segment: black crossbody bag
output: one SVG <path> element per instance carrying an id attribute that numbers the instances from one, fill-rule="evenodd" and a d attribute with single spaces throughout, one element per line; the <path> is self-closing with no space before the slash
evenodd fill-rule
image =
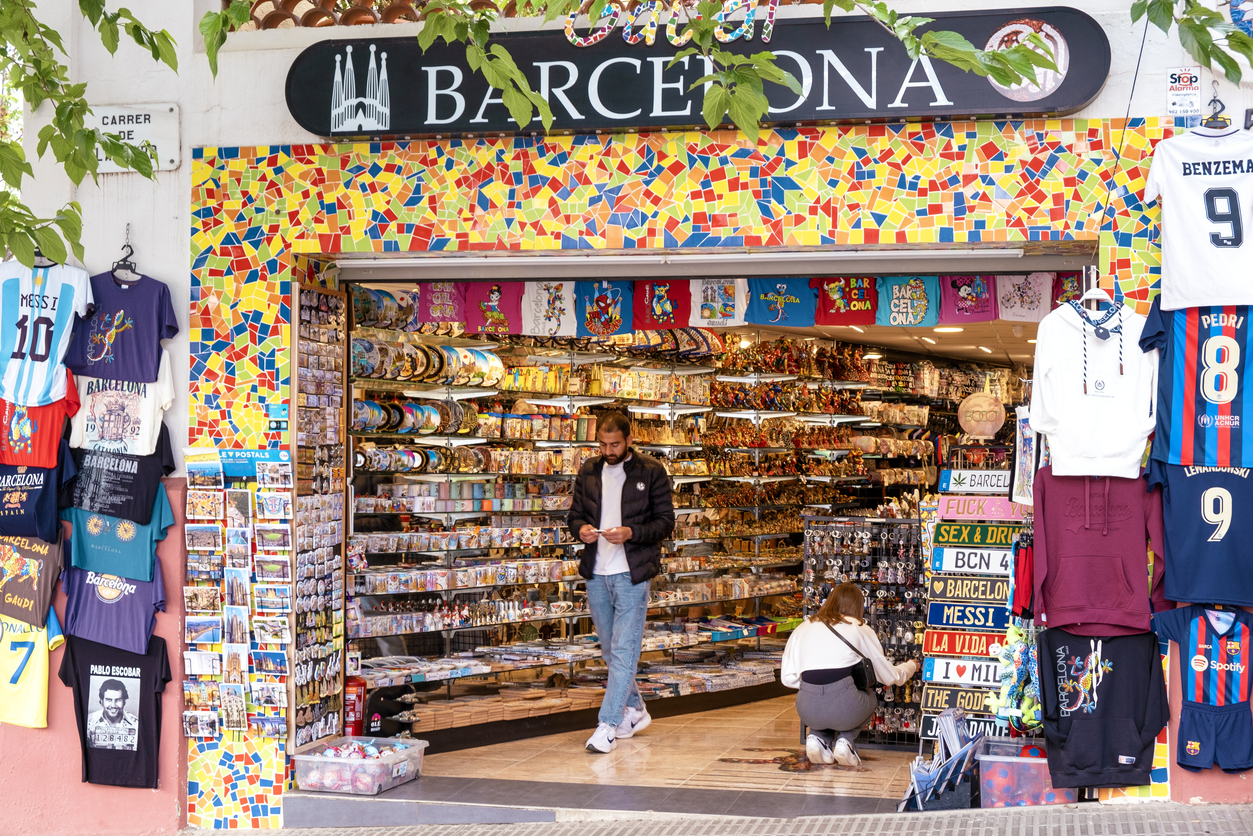
<path id="1" fill-rule="evenodd" d="M 824 622 L 830 631 L 850 648 L 861 660 L 859 664 L 853 666 L 853 678 L 855 687 L 859 690 L 873 692 L 879 684 L 870 659 L 863 654 L 834 628 L 831 624 Z"/>

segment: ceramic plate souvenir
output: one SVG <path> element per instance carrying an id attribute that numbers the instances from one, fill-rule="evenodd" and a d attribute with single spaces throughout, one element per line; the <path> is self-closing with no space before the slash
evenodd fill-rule
<path id="1" fill-rule="evenodd" d="M 406 418 L 404 409 L 398 403 L 390 403 L 382 405 L 387 413 L 387 418 L 379 430 L 383 432 L 397 432 L 404 422 Z"/>
<path id="2" fill-rule="evenodd" d="M 505 368 L 502 360 L 494 352 L 488 352 L 488 356 L 490 364 L 489 371 L 483 382 L 484 386 L 493 387 L 498 386 L 505 373 Z"/>
<path id="3" fill-rule="evenodd" d="M 447 434 L 451 431 L 452 423 L 452 414 L 445 402 L 437 401 L 428 404 L 436 409 L 439 416 L 439 424 L 436 432 L 442 435 Z"/>
<path id="4" fill-rule="evenodd" d="M 431 360 L 429 353 L 420 344 L 406 344 L 406 351 L 412 350 L 413 356 L 414 370 L 410 380 L 418 381 L 422 380 L 430 368 Z"/>
<path id="5" fill-rule="evenodd" d="M 370 323 L 370 327 L 380 327 L 380 322 L 383 312 L 383 305 L 381 297 L 378 292 L 370 288 L 366 288 L 368 298 L 367 317 Z"/>
<path id="6" fill-rule="evenodd" d="M 422 423 L 423 419 L 421 412 L 417 409 L 417 405 L 412 402 L 405 402 L 400 405 L 405 413 L 405 419 L 397 431 L 404 433 L 412 433 L 417 431 L 418 426 Z"/>
<path id="7" fill-rule="evenodd" d="M 427 361 L 424 354 L 418 350 L 416 345 L 409 343 L 404 343 L 401 347 L 405 357 L 405 363 L 401 379 L 410 380 L 420 377 L 420 373 L 424 371 Z"/>
<path id="8" fill-rule="evenodd" d="M 372 341 L 362 338 L 354 338 L 352 342 L 353 352 L 353 375 L 360 377 L 368 377 L 373 375 L 378 366 L 380 358 L 377 346 Z"/>
<path id="9" fill-rule="evenodd" d="M 370 412 L 366 402 L 358 401 L 353 404 L 352 428 L 359 431 L 365 430 L 370 418 Z"/>
<path id="10" fill-rule="evenodd" d="M 395 296 L 385 289 L 376 291 L 380 299 L 382 310 L 378 320 L 378 327 L 390 329 L 395 327 L 396 322 L 399 316 L 400 307 Z"/>
<path id="11" fill-rule="evenodd" d="M 473 434 L 477 431 L 479 424 L 479 417 L 476 407 L 471 403 L 467 402 L 461 404 L 463 412 L 461 423 L 457 431 L 458 434 Z"/>
<path id="12" fill-rule="evenodd" d="M 409 323 L 414 318 L 417 299 L 416 295 L 408 291 L 399 290 L 391 292 L 398 305 L 397 313 L 393 321 L 392 328 L 398 330 L 408 330 Z"/>
<path id="13" fill-rule="evenodd" d="M 460 357 L 457 350 L 453 348 L 445 346 L 439 346 L 438 351 L 443 355 L 445 363 L 442 375 L 438 382 L 444 385 L 453 385 L 460 373 Z"/>
<path id="14" fill-rule="evenodd" d="M 444 377 L 448 359 L 444 352 L 438 347 L 426 346 L 425 349 L 431 361 L 429 368 L 425 377 L 425 382 L 432 383 L 442 382 Z"/>
<path id="15" fill-rule="evenodd" d="M 475 349 L 469 349 L 473 362 L 472 372 L 469 377 L 468 384 L 474 386 L 481 385 L 490 371 L 490 363 L 487 353 L 481 350 Z"/>
<path id="16" fill-rule="evenodd" d="M 354 283 L 350 288 L 354 323 L 359 326 L 368 327 L 373 324 L 369 317 L 371 310 L 371 302 L 368 290 L 360 285 Z"/>
<path id="17" fill-rule="evenodd" d="M 423 417 L 423 424 L 419 427 L 418 432 L 424 435 L 436 433 L 440 423 L 440 417 L 438 411 L 432 406 L 423 403 L 420 407 Z"/>
<path id="18" fill-rule="evenodd" d="M 456 385 L 468 385 L 475 372 L 476 364 L 476 359 L 469 349 L 458 348 L 456 350 L 459 362 L 458 373 L 455 382 Z"/>
<path id="19" fill-rule="evenodd" d="M 408 318 L 404 323 L 397 326 L 400 329 L 409 332 L 418 332 L 421 328 L 420 291 L 416 289 L 406 292 L 409 298 L 408 307 L 409 313 Z"/>
<path id="20" fill-rule="evenodd" d="M 454 401 L 445 402 L 450 412 L 450 421 L 447 429 L 440 429 L 445 434 L 453 434 L 457 433 L 464 419 L 464 408 L 461 403 Z"/>

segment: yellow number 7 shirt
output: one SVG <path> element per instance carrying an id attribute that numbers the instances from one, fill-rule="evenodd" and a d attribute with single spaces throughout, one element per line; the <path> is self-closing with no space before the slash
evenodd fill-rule
<path id="1" fill-rule="evenodd" d="M 45 628 L 40 628 L 0 615 L 0 722 L 34 728 L 47 727 L 47 706 L 49 675 L 49 653 L 65 641 L 54 609 L 50 607 Z"/>

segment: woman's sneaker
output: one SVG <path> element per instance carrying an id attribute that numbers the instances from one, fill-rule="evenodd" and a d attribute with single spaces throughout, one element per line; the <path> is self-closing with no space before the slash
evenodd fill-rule
<path id="1" fill-rule="evenodd" d="M 617 739 L 630 739 L 634 734 L 643 730 L 651 724 L 651 718 L 646 709 L 642 707 L 638 709 L 627 706 L 624 711 L 622 722 L 616 728 L 615 735 Z"/>
<path id="2" fill-rule="evenodd" d="M 612 752 L 616 747 L 616 738 L 615 727 L 607 723 L 600 723 L 594 733 L 585 745 L 587 750 L 606 754 Z"/>
<path id="3" fill-rule="evenodd" d="M 842 765 L 855 767 L 860 766 L 861 760 L 850 742 L 845 738 L 840 737 L 836 742 L 834 748 L 834 761 Z"/>
<path id="4" fill-rule="evenodd" d="M 809 761 L 814 764 L 832 764 L 835 760 L 834 754 L 828 742 L 819 735 L 811 732 L 806 739 L 806 754 Z"/>

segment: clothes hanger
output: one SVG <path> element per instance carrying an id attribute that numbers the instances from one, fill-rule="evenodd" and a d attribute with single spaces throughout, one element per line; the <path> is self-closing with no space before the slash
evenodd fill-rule
<path id="1" fill-rule="evenodd" d="M 126 226 L 126 240 L 123 247 L 124 253 L 122 258 L 114 262 L 110 272 L 115 280 L 124 285 L 136 282 L 142 277 L 131 258 L 135 251 L 129 242 L 130 228 L 129 221 Z"/>
<path id="2" fill-rule="evenodd" d="M 38 268 L 45 268 L 58 265 L 57 263 L 43 254 L 40 248 L 37 245 L 34 250 L 34 266 Z"/>
<path id="3" fill-rule="evenodd" d="M 1223 129 L 1231 126 L 1231 122 L 1230 118 L 1221 115 L 1225 109 L 1225 105 L 1218 97 L 1218 85 L 1216 81 L 1212 81 L 1213 91 L 1213 97 L 1208 103 L 1212 108 L 1211 115 L 1201 122 L 1201 126 L 1205 128 L 1216 129 Z"/>

